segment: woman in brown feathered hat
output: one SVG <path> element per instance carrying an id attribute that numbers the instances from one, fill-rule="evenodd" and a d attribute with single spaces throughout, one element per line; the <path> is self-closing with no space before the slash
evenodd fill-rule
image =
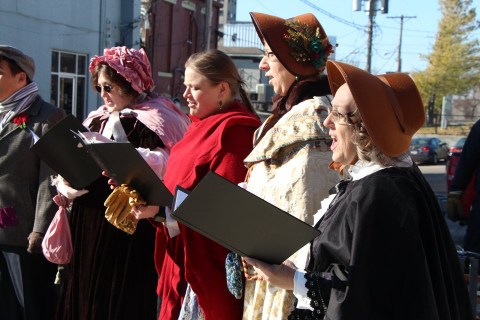
<path id="1" fill-rule="evenodd" d="M 322 232 L 311 244 L 309 263 L 304 271 L 304 265 L 295 265 L 288 261 L 280 265 L 270 265 L 254 259 L 245 258 L 263 278 L 273 285 L 293 291 L 298 300 L 296 308 L 287 319 L 383 320 L 388 319 L 432 319 L 445 320 L 472 319 L 466 288 L 455 248 L 436 198 L 427 182 L 408 154 L 411 137 L 425 122 L 424 106 L 414 82 L 408 75 L 399 73 L 375 76 L 348 64 L 328 61 L 327 72 L 334 97 L 331 111 L 324 123 L 333 141 L 331 147 L 334 161 L 348 166 L 352 179 L 340 182 L 336 187 L 336 194 L 324 202 L 315 226 Z"/>
<path id="2" fill-rule="evenodd" d="M 313 215 L 320 207 L 321 200 L 328 196 L 328 189 L 339 181 L 339 175 L 327 167 L 331 161 L 330 138 L 327 133 L 327 128 L 322 124 L 328 113 L 331 97 L 327 78 L 323 73 L 328 56 L 334 51 L 323 28 L 313 14 L 307 13 L 288 19 L 284 19 L 266 14 L 251 12 L 251 17 L 256 30 L 264 45 L 264 56 L 259 65 L 275 91 L 272 114 L 256 133 L 254 142 L 255 148 L 245 160 L 246 165 L 250 168 L 247 184 L 248 190 L 307 223 L 313 224 Z M 295 300 L 292 292 L 271 285 L 248 272 L 245 290 L 244 319 L 285 319 L 292 309 Z M 306 260 L 307 250 L 301 250 L 289 258 L 296 264 Z"/>

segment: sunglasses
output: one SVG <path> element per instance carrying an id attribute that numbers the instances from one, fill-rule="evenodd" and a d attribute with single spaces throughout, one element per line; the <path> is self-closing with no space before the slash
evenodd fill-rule
<path id="1" fill-rule="evenodd" d="M 98 93 L 101 93 L 102 89 L 102 86 L 105 92 L 110 93 L 112 90 L 112 86 L 111 86 L 107 84 L 108 85 L 102 85 L 104 86 L 98 85 L 96 85 L 95 88 Z"/>

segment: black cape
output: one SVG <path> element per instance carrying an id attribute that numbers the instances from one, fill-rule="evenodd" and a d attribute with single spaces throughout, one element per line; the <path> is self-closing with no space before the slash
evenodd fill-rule
<path id="1" fill-rule="evenodd" d="M 309 273 L 318 276 L 323 272 L 333 270 L 333 281 L 314 281 L 328 306 L 325 319 L 371 320 L 378 319 L 473 319 L 466 287 L 454 244 L 435 196 L 416 165 L 409 168 L 387 168 L 355 181 L 350 182 L 339 195 L 318 225 L 322 233 L 312 244 Z"/>

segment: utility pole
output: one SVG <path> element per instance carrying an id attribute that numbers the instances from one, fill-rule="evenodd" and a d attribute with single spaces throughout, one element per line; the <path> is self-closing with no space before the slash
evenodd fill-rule
<path id="1" fill-rule="evenodd" d="M 376 0 L 368 0 L 368 13 L 369 21 L 368 25 L 367 54 L 367 62 L 366 69 L 370 74 L 371 70 L 372 50 L 373 33 L 374 21 L 374 20 L 376 13 Z"/>
<path id="2" fill-rule="evenodd" d="M 205 22 L 205 50 L 211 49 L 210 48 L 211 40 L 211 36 L 212 16 L 212 7 L 213 1 L 211 0 L 206 0 Z"/>
<path id="3" fill-rule="evenodd" d="M 397 72 L 401 72 L 401 53 L 402 41 L 403 27 L 403 23 L 404 19 L 411 18 L 416 18 L 416 16 L 408 16 L 400 15 L 402 16 L 392 17 L 386 17 L 389 18 L 396 19 L 400 19 L 400 32 L 398 50 L 398 55 L 397 62 L 398 60 Z"/>
<path id="4" fill-rule="evenodd" d="M 377 1 L 380 1 L 380 7 L 379 11 L 384 14 L 388 14 L 388 0 L 352 0 L 352 7 L 353 11 L 361 11 L 362 2 L 365 2 L 365 7 L 369 20 L 367 32 L 368 32 L 367 47 L 367 62 L 366 69 L 370 74 L 371 70 L 372 50 L 374 22 L 375 17 L 377 9 Z"/>

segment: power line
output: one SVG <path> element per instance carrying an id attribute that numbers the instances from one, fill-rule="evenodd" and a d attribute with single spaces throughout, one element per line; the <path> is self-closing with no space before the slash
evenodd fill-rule
<path id="1" fill-rule="evenodd" d="M 263 2 L 257 0 L 257 4 L 258 3 L 268 11 L 272 14 L 275 15 L 275 12 L 274 12 L 269 8 L 265 6 Z"/>
<path id="2" fill-rule="evenodd" d="M 359 30 L 365 30 L 364 26 L 357 24 L 339 17 L 332 14 L 327 11 L 322 9 L 311 2 L 307 0 L 299 0 L 312 8 L 323 14 L 341 23 L 356 29 Z"/>

